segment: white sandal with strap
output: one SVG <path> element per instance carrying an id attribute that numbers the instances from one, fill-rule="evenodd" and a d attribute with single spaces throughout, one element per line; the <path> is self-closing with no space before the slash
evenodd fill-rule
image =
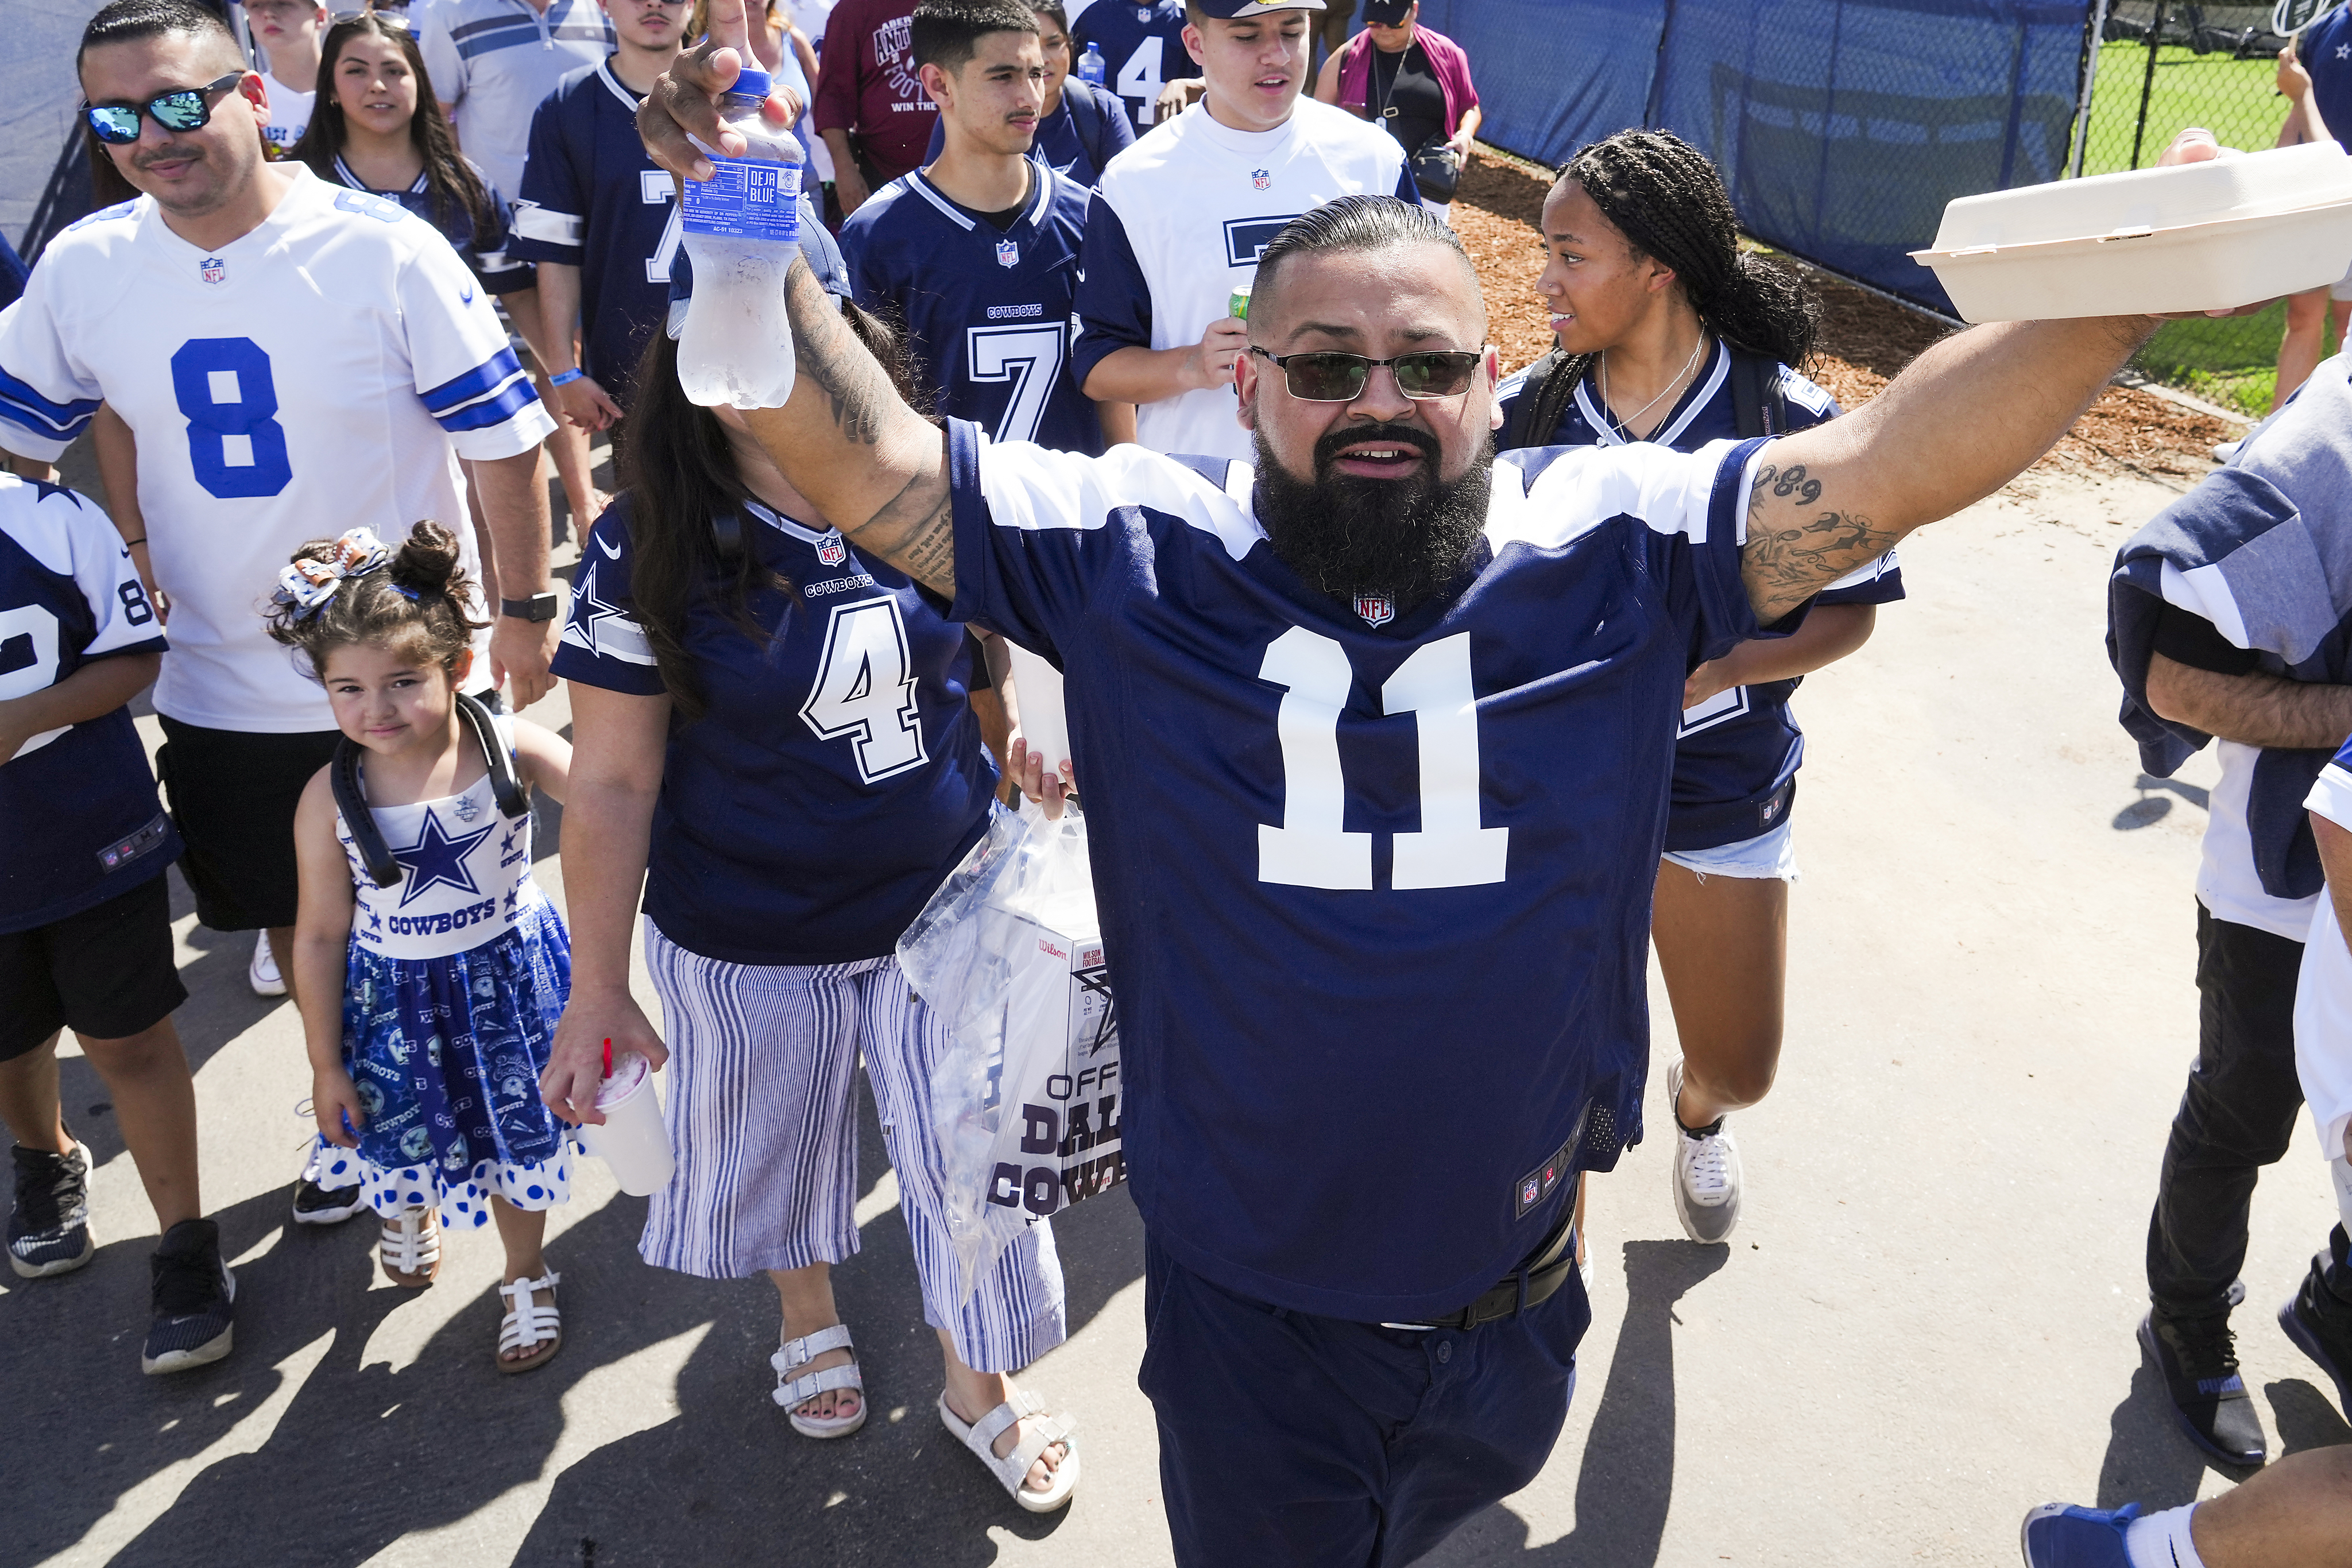
<path id="1" fill-rule="evenodd" d="M 864 1426 L 868 1407 L 848 1325 L 838 1323 L 800 1338 L 786 1340 L 769 1361 L 779 1379 L 772 1396 L 775 1403 L 786 1410 L 793 1429 L 814 1439 L 845 1437 Z M 824 1394 L 843 1390 L 855 1391 L 858 1396 L 856 1411 L 852 1415 L 825 1417 L 803 1415 L 797 1407 Z M 836 1350 L 851 1351 L 853 1359 L 850 1364 L 793 1376 L 819 1354 Z"/>
<path id="2" fill-rule="evenodd" d="M 383 1220 L 379 1251 L 384 1272 L 397 1284 L 413 1290 L 431 1284 L 437 1276 L 441 1260 L 439 1227 L 432 1209 L 414 1206 Z"/>
<path id="3" fill-rule="evenodd" d="M 1074 1422 L 1049 1415 L 1043 1399 L 1016 1388 L 1012 1397 L 968 1426 L 954 1414 L 942 1392 L 938 1403 L 939 1414 L 947 1429 L 976 1455 L 1024 1510 L 1034 1513 L 1051 1512 L 1068 1504 L 1080 1477 Z M 1045 1491 L 1034 1491 L 1024 1485 L 1029 1470 L 1046 1448 L 1057 1443 L 1064 1446 L 1064 1455 Z M 1031 1429 L 1010 1454 L 1000 1457 L 992 1451 L 994 1442 L 1009 1427 L 1024 1419 L 1031 1421 Z"/>
<path id="4" fill-rule="evenodd" d="M 560 1273 L 551 1269 L 543 1277 L 502 1283 L 497 1291 L 510 1302 L 510 1309 L 502 1318 L 496 1364 L 500 1374 L 517 1374 L 542 1366 L 557 1354 L 562 1342 L 560 1310 L 552 1299 L 555 1287 L 560 1283 Z M 550 1300 L 543 1305 L 533 1301 L 534 1292 L 546 1292 Z M 520 1349 L 530 1354 L 509 1360 L 508 1352 Z"/>

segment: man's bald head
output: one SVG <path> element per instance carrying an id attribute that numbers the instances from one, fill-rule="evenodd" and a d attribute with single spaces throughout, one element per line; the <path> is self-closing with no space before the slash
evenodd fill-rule
<path id="1" fill-rule="evenodd" d="M 1289 265 L 1305 256 L 1422 246 L 1439 246 L 1450 254 L 1460 282 L 1460 298 L 1474 312 L 1473 343 L 1483 341 L 1486 327 L 1486 306 L 1475 268 L 1454 228 L 1423 207 L 1391 196 L 1353 195 L 1325 203 L 1288 223 L 1261 255 L 1252 287 L 1249 320 L 1252 342 L 1265 341 L 1259 328 L 1279 330 L 1281 280 Z"/>
<path id="2" fill-rule="evenodd" d="M 113 0 L 96 14 L 86 26 L 77 53 L 77 70 L 79 75 L 84 59 L 92 49 L 175 34 L 188 35 L 201 41 L 203 57 L 217 63 L 218 74 L 239 68 L 246 63 L 233 33 L 218 13 L 193 0 Z"/>

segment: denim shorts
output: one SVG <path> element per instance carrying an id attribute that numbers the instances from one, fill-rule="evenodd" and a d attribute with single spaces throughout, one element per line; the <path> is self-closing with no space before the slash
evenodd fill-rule
<path id="1" fill-rule="evenodd" d="M 1779 826 L 1748 840 L 1706 849 L 1664 852 L 1664 859 L 1702 876 L 1719 875 L 1753 879 L 1777 879 L 1792 883 L 1800 878 L 1792 846 L 1792 817 L 1784 816 Z"/>

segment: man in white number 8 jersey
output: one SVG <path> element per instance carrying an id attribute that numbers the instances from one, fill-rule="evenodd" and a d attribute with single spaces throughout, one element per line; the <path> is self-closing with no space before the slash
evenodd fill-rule
<path id="1" fill-rule="evenodd" d="M 429 517 L 471 539 L 457 458 L 472 459 L 496 545 L 499 617 L 486 662 L 524 704 L 544 692 L 556 625 L 547 574 L 546 499 L 535 482 L 536 447 L 551 428 L 473 275 L 436 228 L 390 202 L 322 183 L 299 163 L 264 163 L 256 124 L 261 89 L 216 16 L 189 0 L 115 0 L 88 24 L 78 67 L 92 114 L 136 125 L 136 141 L 106 148 L 141 198 L 92 214 L 49 244 L 18 302 L 0 316 L 0 447 L 53 462 L 106 402 L 137 436 L 139 498 L 157 584 L 171 601 L 170 643 L 154 699 L 167 733 L 163 769 L 202 921 L 219 930 L 268 929 L 282 958 L 297 901 L 290 821 L 304 781 L 331 755 L 336 733 L 326 697 L 265 634 L 258 612 L 286 559 L 300 542 L 362 525 L 393 538 Z"/>

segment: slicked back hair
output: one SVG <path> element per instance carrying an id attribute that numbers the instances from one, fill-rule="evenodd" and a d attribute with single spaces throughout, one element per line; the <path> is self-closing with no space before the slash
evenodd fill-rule
<path id="1" fill-rule="evenodd" d="M 1486 312 L 1475 267 L 1456 231 L 1424 207 L 1390 195 L 1354 194 L 1326 202 L 1287 223 L 1260 256 L 1253 290 L 1256 298 L 1272 295 L 1280 270 L 1295 256 L 1316 253 L 1369 251 L 1423 244 L 1438 245 L 1451 250 L 1460 260 L 1483 329 Z M 1251 322 L 1263 319 L 1254 308 Z"/>
<path id="2" fill-rule="evenodd" d="M 239 54 L 236 37 L 219 14 L 194 0 L 112 0 L 95 14 L 85 26 L 75 59 L 78 76 L 83 58 L 90 48 L 174 34 L 215 37 L 226 43 L 232 54 Z"/>
<path id="3" fill-rule="evenodd" d="M 911 22 L 911 48 L 917 66 L 934 65 L 951 74 L 957 73 L 975 57 L 980 40 L 988 35 L 1004 32 L 1039 36 L 1034 12 L 1018 0 L 924 0 L 914 8 Z"/>

